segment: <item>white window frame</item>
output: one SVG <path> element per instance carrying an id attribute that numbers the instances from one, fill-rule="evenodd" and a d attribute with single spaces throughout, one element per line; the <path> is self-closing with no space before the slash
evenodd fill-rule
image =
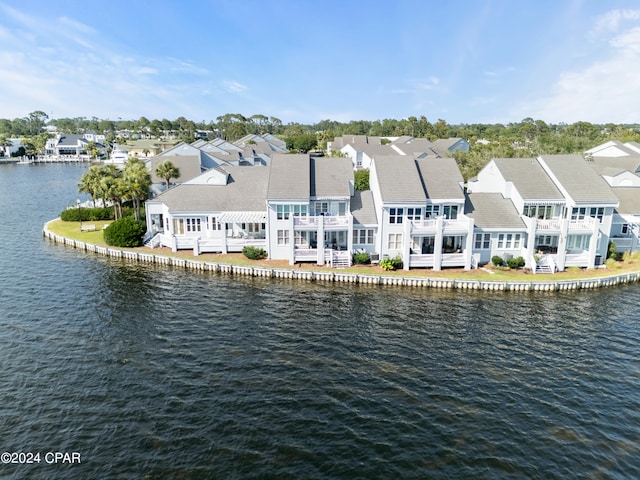
<path id="1" fill-rule="evenodd" d="M 388 236 L 388 249 L 391 250 L 401 250 L 403 247 L 403 234 L 401 233 L 390 233 Z"/>

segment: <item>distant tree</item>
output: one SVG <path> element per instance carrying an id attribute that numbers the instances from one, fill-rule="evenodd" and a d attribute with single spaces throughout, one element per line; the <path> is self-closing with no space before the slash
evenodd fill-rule
<path id="1" fill-rule="evenodd" d="M 369 170 L 363 169 L 361 170 L 356 170 L 354 173 L 354 186 L 355 190 L 364 191 L 369 190 L 370 186 L 369 184 L 370 174 Z"/>
<path id="2" fill-rule="evenodd" d="M 290 138 L 287 141 L 287 145 L 292 149 L 302 153 L 305 153 L 317 147 L 317 138 L 315 134 L 301 134 Z"/>
<path id="3" fill-rule="evenodd" d="M 97 165 L 92 165 L 86 173 L 82 175 L 78 184 L 79 192 L 89 194 L 94 205 L 97 198 L 102 198 L 101 193 L 100 184 L 102 176 L 102 167 Z"/>
<path id="4" fill-rule="evenodd" d="M 167 189 L 171 188 L 170 187 L 170 181 L 173 177 L 176 179 L 180 177 L 180 171 L 170 160 L 165 160 L 156 167 L 155 174 L 160 178 L 165 179 Z"/>

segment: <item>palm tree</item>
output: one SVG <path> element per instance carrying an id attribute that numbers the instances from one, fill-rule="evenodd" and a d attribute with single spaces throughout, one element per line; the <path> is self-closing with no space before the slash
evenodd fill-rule
<path id="1" fill-rule="evenodd" d="M 122 173 L 117 166 L 110 164 L 101 167 L 101 176 L 99 184 L 99 189 L 103 199 L 106 201 L 111 201 L 114 208 L 114 218 L 116 220 L 122 216 L 121 202 L 124 195 L 124 191 L 122 179 Z"/>
<path id="2" fill-rule="evenodd" d="M 149 188 L 151 184 L 151 177 L 143 161 L 136 158 L 129 158 L 124 168 L 122 180 L 124 188 L 125 198 L 132 200 L 134 208 L 136 221 L 141 219 L 140 211 L 141 201 L 146 200 L 149 196 Z"/>
<path id="3" fill-rule="evenodd" d="M 171 188 L 170 187 L 170 181 L 172 177 L 176 179 L 180 177 L 180 172 L 178 168 L 169 160 L 165 160 L 157 166 L 155 172 L 158 177 L 165 180 L 167 189 Z"/>
<path id="4" fill-rule="evenodd" d="M 78 185 L 80 193 L 86 193 L 90 195 L 94 208 L 96 198 L 100 198 L 100 183 L 102 176 L 102 167 L 95 165 L 90 167 L 87 173 L 83 174 Z"/>

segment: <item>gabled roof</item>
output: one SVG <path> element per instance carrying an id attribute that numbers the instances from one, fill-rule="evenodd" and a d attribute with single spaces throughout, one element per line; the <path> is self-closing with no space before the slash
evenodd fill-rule
<path id="1" fill-rule="evenodd" d="M 353 166 L 350 159 L 346 158 L 318 157 L 310 157 L 310 166 L 311 176 L 310 193 L 312 197 L 321 198 L 349 198 L 351 195 L 350 180 L 353 180 Z"/>
<path id="2" fill-rule="evenodd" d="M 612 203 L 617 204 L 618 200 L 605 180 L 591 168 L 581 155 L 546 155 L 539 157 L 539 161 L 543 164 L 548 166 L 549 169 L 569 195 L 575 202 L 582 203 Z"/>
<path id="3" fill-rule="evenodd" d="M 484 229 L 525 230 L 526 226 L 517 211 L 511 200 L 505 198 L 499 193 L 469 193 L 466 198 L 464 213 L 474 219 L 474 225 L 479 228 Z"/>
<path id="4" fill-rule="evenodd" d="M 180 170 L 180 177 L 171 179 L 172 182 L 183 183 L 196 177 L 202 173 L 199 155 L 180 155 L 171 157 L 155 156 L 148 159 L 148 166 L 151 175 L 152 183 L 163 183 L 166 181 L 158 177 L 155 172 L 158 165 L 164 161 L 168 160 Z"/>
<path id="5" fill-rule="evenodd" d="M 428 157 L 426 158 L 420 158 L 416 160 L 426 191 L 427 197 L 432 200 L 437 199 L 464 200 L 464 193 L 462 187 L 464 180 L 454 158 L 438 158 Z"/>
<path id="6" fill-rule="evenodd" d="M 380 191 L 383 202 L 394 203 L 416 203 L 426 204 L 427 198 L 419 173 L 416 163 L 413 157 L 397 155 L 391 156 L 375 156 L 374 163 Z"/>
<path id="7" fill-rule="evenodd" d="M 600 175 L 605 175 L 614 176 L 625 171 L 636 173 L 640 172 L 640 155 L 635 154 L 633 155 L 618 157 L 593 157 L 586 162 Z"/>
<path id="8" fill-rule="evenodd" d="M 393 149 L 405 155 L 411 155 L 424 152 L 427 153 L 435 153 L 432 149 L 433 143 L 425 138 L 416 138 L 403 136 L 398 138 L 391 144 Z"/>
<path id="9" fill-rule="evenodd" d="M 223 185 L 182 184 L 168 190 L 154 199 L 165 204 L 171 212 L 214 212 L 245 211 L 266 212 L 266 204 L 268 178 L 266 167 L 248 167 L 225 166 L 225 170 L 229 172 L 228 183 Z"/>
<path id="10" fill-rule="evenodd" d="M 378 222 L 373 197 L 371 190 L 365 191 L 355 191 L 350 203 L 350 209 L 353 216 L 354 225 L 358 224 L 364 226 L 369 225 L 373 225 L 377 226 Z"/>
<path id="11" fill-rule="evenodd" d="M 619 201 L 619 206 L 616 207 L 616 211 L 621 214 L 640 215 L 640 187 L 615 187 L 611 189 Z"/>
<path id="12" fill-rule="evenodd" d="M 269 172 L 268 197 L 271 200 L 295 200 L 308 201 L 310 197 L 310 163 L 308 154 L 274 154 L 272 158 Z"/>
<path id="13" fill-rule="evenodd" d="M 543 201 L 564 200 L 564 197 L 552 180 L 535 158 L 494 158 L 493 161 L 505 180 L 512 183 L 519 193 L 525 202 L 538 200 Z"/>
<path id="14" fill-rule="evenodd" d="M 76 147 L 79 143 L 86 144 L 90 142 L 81 135 L 75 134 L 66 134 L 61 136 L 60 136 L 57 142 L 57 146 L 71 146 Z"/>

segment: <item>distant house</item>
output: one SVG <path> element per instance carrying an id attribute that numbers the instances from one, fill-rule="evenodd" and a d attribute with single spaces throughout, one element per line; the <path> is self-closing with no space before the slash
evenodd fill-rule
<path id="1" fill-rule="evenodd" d="M 47 139 L 45 150 L 47 155 L 54 156 L 61 156 L 77 157 L 89 155 L 87 148 L 90 142 L 94 142 L 99 150 L 99 154 L 104 154 L 105 150 L 103 144 L 90 139 L 97 138 L 90 133 L 88 139 L 85 135 L 71 134 L 58 134 L 54 138 Z"/>

